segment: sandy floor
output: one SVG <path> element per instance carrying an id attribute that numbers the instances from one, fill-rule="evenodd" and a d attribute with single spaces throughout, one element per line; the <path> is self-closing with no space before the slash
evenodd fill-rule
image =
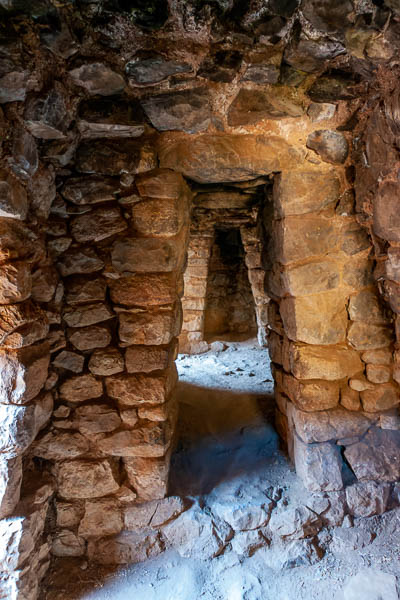
<path id="1" fill-rule="evenodd" d="M 317 537 L 321 553 L 312 565 L 282 568 L 283 548 L 266 543 L 248 557 L 235 551 L 233 541 L 218 557 L 207 560 L 184 558 L 174 550 L 168 550 L 159 557 L 137 565 L 112 569 L 89 567 L 77 559 L 67 561 L 57 560 L 46 582 L 42 600 L 308 600 L 392 600 L 398 597 L 395 589 L 383 594 L 375 593 L 369 585 L 365 593 L 358 585 L 356 595 L 343 596 L 343 589 L 349 578 L 361 572 L 362 577 L 372 569 L 400 577 L 399 549 L 400 545 L 400 510 L 394 510 L 384 516 L 355 521 L 349 537 L 349 526 L 320 532 Z M 178 393 L 180 404 L 180 441 L 171 466 L 170 493 L 189 498 L 206 516 L 234 500 L 245 506 L 259 506 L 272 496 L 279 498 L 278 505 L 297 506 L 307 503 L 310 497 L 297 478 L 280 447 L 272 424 L 273 386 L 267 350 L 259 348 L 255 340 L 244 342 L 229 342 L 224 350 L 191 357 L 181 355 L 177 362 L 180 378 Z M 340 537 L 345 528 L 344 541 Z M 378 582 L 380 576 L 372 574 Z"/>

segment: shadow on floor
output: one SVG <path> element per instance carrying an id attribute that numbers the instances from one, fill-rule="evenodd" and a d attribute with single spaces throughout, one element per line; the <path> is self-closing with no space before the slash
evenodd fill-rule
<path id="1" fill-rule="evenodd" d="M 170 481 L 170 495 L 199 496 L 210 493 L 217 485 L 261 469 L 267 469 L 279 447 L 279 440 L 273 425 L 274 395 L 265 395 L 216 390 L 179 381 L 177 392 L 180 409 L 178 427 L 178 445 L 171 462 Z"/>

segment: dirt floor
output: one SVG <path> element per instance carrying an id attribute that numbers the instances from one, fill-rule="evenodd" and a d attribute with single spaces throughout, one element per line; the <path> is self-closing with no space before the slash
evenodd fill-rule
<path id="1" fill-rule="evenodd" d="M 272 515 L 283 511 L 315 508 L 319 501 L 304 489 L 280 447 L 273 425 L 273 386 L 268 353 L 253 340 L 215 344 L 210 352 L 195 356 L 180 356 L 177 361 L 180 379 L 178 393 L 180 404 L 180 441 L 172 460 L 170 494 L 184 497 L 192 504 L 177 528 L 189 528 L 189 545 L 171 547 L 158 557 L 136 565 L 110 568 L 89 566 L 81 559 L 57 560 L 45 582 L 42 600 L 361 600 L 398 600 L 400 575 L 400 509 L 393 510 L 380 517 L 350 520 L 347 516 L 341 527 L 322 527 L 309 536 L 295 535 L 283 540 L 262 527 L 254 528 L 254 519 L 258 519 L 261 511 L 273 506 Z M 240 518 L 247 520 L 247 525 L 239 527 L 220 550 L 215 551 L 215 540 L 221 538 L 222 525 L 216 536 L 209 523 L 224 522 L 233 505 L 240 508 Z"/>

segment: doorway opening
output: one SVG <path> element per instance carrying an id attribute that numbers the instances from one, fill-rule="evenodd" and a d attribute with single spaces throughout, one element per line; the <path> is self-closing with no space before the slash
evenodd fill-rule
<path id="1" fill-rule="evenodd" d="M 212 247 L 209 268 L 206 297 L 204 327 L 205 341 L 210 342 L 222 335 L 230 334 L 228 338 L 232 339 L 255 336 L 256 332 L 256 317 L 250 282 L 248 276 L 247 268 L 244 260 L 245 254 L 239 228 L 216 229 L 214 243 Z"/>

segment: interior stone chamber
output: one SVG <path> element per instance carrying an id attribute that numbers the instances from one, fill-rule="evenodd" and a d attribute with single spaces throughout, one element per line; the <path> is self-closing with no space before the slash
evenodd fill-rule
<path id="1" fill-rule="evenodd" d="M 208 348 L 207 335 L 214 327 L 207 316 L 207 287 L 226 284 L 227 271 L 212 253 L 215 241 L 232 231 L 241 249 L 241 285 L 231 293 L 236 331 L 245 323 L 258 330 L 259 343 L 269 348 L 275 382 L 276 426 L 299 476 L 310 491 L 345 495 L 348 509 L 354 494 L 374 496 L 378 513 L 398 504 L 400 495 L 399 338 L 400 311 L 399 108 L 398 64 L 400 13 L 395 2 L 299 2 L 265 2 L 266 12 L 243 11 L 241 26 L 222 4 L 159 3 L 153 12 L 136 3 L 40 2 L 0 2 L 0 118 L 1 144 L 0 199 L 0 409 L 2 416 L 0 463 L 1 598 L 35 599 L 51 557 L 87 556 L 90 561 L 127 563 L 131 555 L 132 507 L 152 503 L 168 495 L 168 473 L 178 409 L 174 396 L 177 352 L 201 352 Z M 213 267 L 223 283 L 209 283 Z"/>

